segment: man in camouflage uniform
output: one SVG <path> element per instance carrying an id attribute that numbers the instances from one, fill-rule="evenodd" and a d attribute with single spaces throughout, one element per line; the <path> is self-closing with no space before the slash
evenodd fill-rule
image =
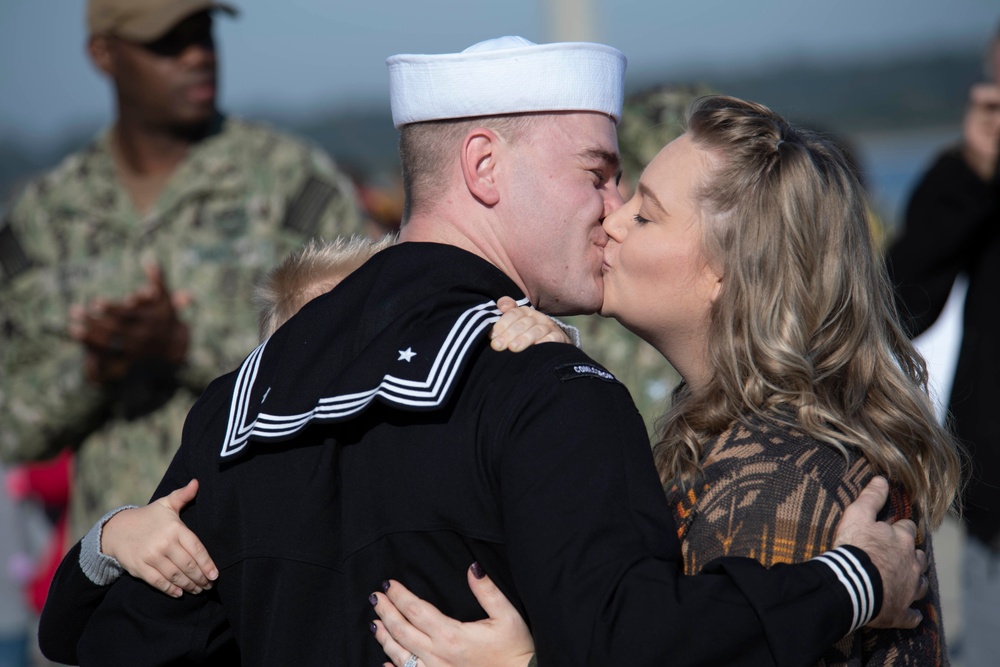
<path id="1" fill-rule="evenodd" d="M 0 225 L 0 456 L 9 461 L 48 458 L 67 446 L 78 448 L 71 511 L 71 539 L 76 540 L 109 508 L 146 502 L 180 443 L 182 423 L 190 407 L 210 380 L 234 368 L 257 343 L 256 315 L 251 302 L 253 283 L 307 239 L 365 232 L 349 182 L 325 155 L 301 142 L 258 125 L 219 116 L 215 106 L 216 57 L 212 36 L 211 11 L 235 12 L 230 6 L 200 0 L 89 0 L 90 57 L 115 85 L 117 121 L 90 145 L 29 186 Z"/>
<path id="2" fill-rule="evenodd" d="M 655 422 L 666 410 L 670 393 L 681 379 L 662 355 L 646 342 L 627 330 L 615 320 L 594 315 L 564 318 L 579 329 L 583 349 L 596 360 L 600 362 L 628 387 L 649 431 L 654 431 Z M 630 197 L 644 168 L 665 145 L 683 133 L 686 110 L 693 100 L 713 92 L 705 86 L 659 86 L 626 97 L 618 130 L 619 149 L 622 157 L 623 177 L 620 188 L 625 199 Z"/>

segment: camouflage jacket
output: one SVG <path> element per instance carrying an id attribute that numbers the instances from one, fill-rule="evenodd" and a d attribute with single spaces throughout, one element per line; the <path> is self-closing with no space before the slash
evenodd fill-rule
<path id="1" fill-rule="evenodd" d="M 186 412 L 210 380 L 234 368 L 257 343 L 256 315 L 251 300 L 254 283 L 307 238 L 364 232 L 350 182 L 321 151 L 263 126 L 233 119 L 221 119 L 216 132 L 193 147 L 148 213 L 139 216 L 118 180 L 106 133 L 28 187 L 0 225 L 0 456 L 9 461 L 48 458 L 66 446 L 78 447 L 71 511 L 73 540 L 112 507 L 146 503 L 179 444 Z M 120 299 L 144 284 L 143 262 L 158 261 L 169 289 L 189 291 L 194 301 L 180 313 L 192 330 L 187 362 L 180 370 L 145 374 L 141 381 L 110 388 L 94 388 L 83 376 L 83 348 L 67 336 L 68 309 L 96 298 Z"/>

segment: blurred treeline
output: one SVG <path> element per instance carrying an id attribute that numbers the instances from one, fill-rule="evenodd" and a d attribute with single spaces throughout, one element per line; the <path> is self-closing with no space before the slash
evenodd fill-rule
<path id="1" fill-rule="evenodd" d="M 970 86 L 984 78 L 984 52 L 978 50 L 967 53 L 949 53 L 878 62 L 855 63 L 838 67 L 794 64 L 732 77 L 707 75 L 704 80 L 721 92 L 767 104 L 795 123 L 814 122 L 845 133 L 864 131 L 899 130 L 959 124 Z"/>
<path id="2" fill-rule="evenodd" d="M 662 83 L 705 83 L 715 90 L 765 103 L 795 122 L 818 125 L 842 133 L 908 129 L 958 124 L 969 86 L 983 77 L 982 50 L 971 48 L 967 51 L 953 51 L 828 65 L 792 61 L 728 75 L 722 71 L 693 74 L 666 81 L 655 72 L 629 71 L 630 88 L 635 90 Z M 396 153 L 397 134 L 392 126 L 387 104 L 369 109 L 283 116 L 275 113 L 254 114 L 252 109 L 238 111 L 242 115 L 275 123 L 318 143 L 361 180 L 391 182 L 399 171 Z M 75 129 L 49 143 L 28 145 L 11 136 L 0 136 L 0 203 L 22 182 L 56 163 L 62 157 L 90 139 L 97 127 Z"/>

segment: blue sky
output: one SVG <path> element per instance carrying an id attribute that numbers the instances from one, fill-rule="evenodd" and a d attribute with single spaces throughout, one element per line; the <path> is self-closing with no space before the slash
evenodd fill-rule
<path id="1" fill-rule="evenodd" d="M 222 58 L 223 107 L 240 114 L 262 109 L 291 113 L 311 113 L 323 109 L 388 103 L 385 57 L 399 52 L 454 52 L 484 38 L 515 33 L 537 42 L 566 38 L 567 23 L 551 21 L 551 5 L 581 3 L 590 8 L 591 20 L 576 28 L 574 33 L 621 48 L 628 56 L 631 78 L 668 77 L 693 70 L 727 68 L 738 70 L 786 60 L 859 59 L 961 44 L 984 45 L 1000 20 L 1000 7 L 995 0 L 817 0 L 698 0 L 498 0 L 492 3 L 469 0 L 233 0 L 243 13 L 237 20 L 220 19 L 217 32 Z M 16 137 L 23 141 L 49 141 L 72 128 L 96 126 L 110 115 L 109 90 L 84 57 L 84 0 L 1 0 L 0 5 L 0 138 Z"/>

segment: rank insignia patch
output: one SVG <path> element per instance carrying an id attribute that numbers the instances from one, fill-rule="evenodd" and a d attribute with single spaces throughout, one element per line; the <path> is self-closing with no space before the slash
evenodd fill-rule
<path id="1" fill-rule="evenodd" d="M 336 194 L 334 187 L 313 177 L 309 177 L 302 189 L 287 211 L 283 224 L 287 228 L 305 234 L 315 234 L 324 211 Z"/>

